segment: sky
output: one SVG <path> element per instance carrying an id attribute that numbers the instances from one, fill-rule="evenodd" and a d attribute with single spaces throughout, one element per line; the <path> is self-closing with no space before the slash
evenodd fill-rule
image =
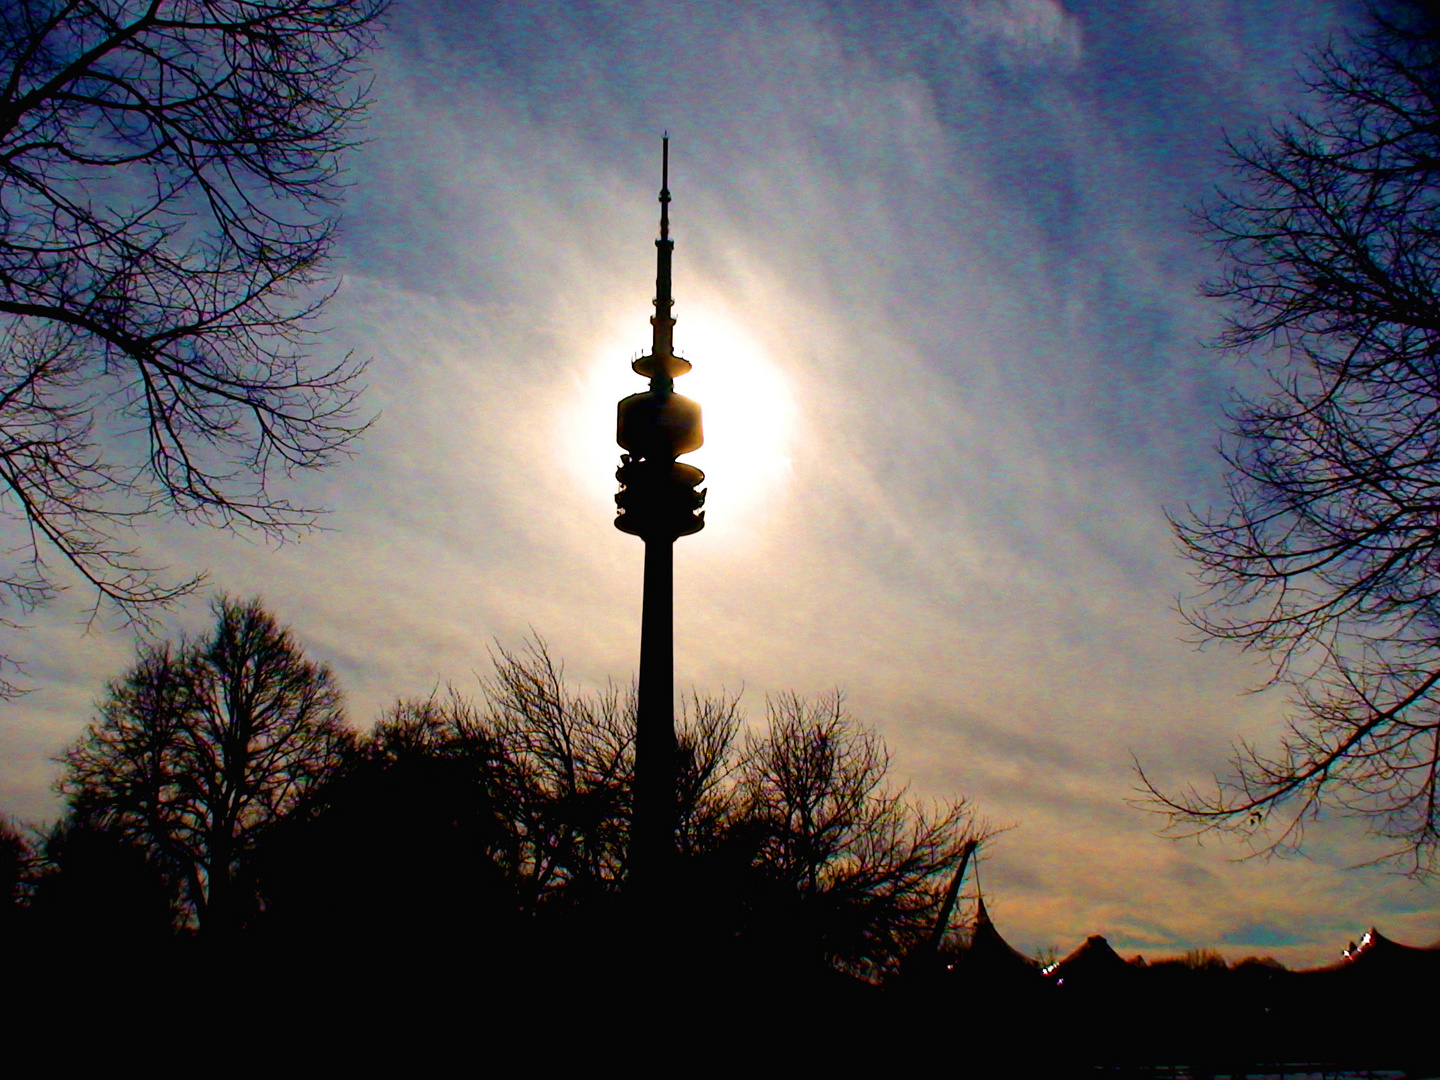
<path id="1" fill-rule="evenodd" d="M 1002 832 L 985 849 L 978 878 L 998 928 L 1022 950 L 1066 953 L 1097 932 L 1128 957 L 1208 947 L 1300 965 L 1330 962 L 1369 926 L 1414 945 L 1440 939 L 1437 891 L 1361 863 L 1376 850 L 1352 822 L 1322 822 L 1303 857 L 1249 860 L 1233 841 L 1177 842 L 1156 836 L 1162 821 L 1135 806 L 1135 759 L 1169 789 L 1213 776 L 1236 739 L 1272 740 L 1285 712 L 1256 658 L 1188 640 L 1176 599 L 1195 590 L 1164 513 L 1216 503 L 1223 489 L 1215 446 L 1232 389 L 1260 377 L 1254 365 L 1207 349 L 1222 312 L 1197 289 L 1217 268 L 1191 214 L 1226 177 L 1220 145 L 1301 104 L 1297 74 L 1310 50 L 1355 22 L 1359 5 L 1332 0 L 955 0 L 711 3 L 400 0 L 376 54 L 367 145 L 350 156 L 334 298 L 317 356 L 369 358 L 367 404 L 378 417 L 352 460 L 296 486 L 296 495 L 328 506 L 325 530 L 283 548 L 170 523 L 144 533 L 145 550 L 180 575 L 208 570 L 209 589 L 161 619 L 161 636 L 204 629 L 214 591 L 258 597 L 340 676 L 354 724 L 365 727 L 390 703 L 450 684 L 472 693 L 495 651 L 540 635 L 580 689 L 630 682 L 638 648 L 642 545 L 614 528 L 614 401 L 645 386 L 627 365 L 649 345 L 661 131 L 670 132 L 677 349 L 696 365 L 678 387 L 706 410 L 707 528 L 676 544 L 676 683 L 688 693 L 740 692 L 750 723 L 763 724 L 767 694 L 844 692 L 850 711 L 888 741 L 894 780 L 920 799 L 968 798 Z M 59 816 L 53 756 L 82 733 L 100 695 L 134 656 L 134 631 L 85 618 L 90 598 L 75 587 L 9 640 L 33 692 L 0 710 L 0 812 L 40 825 Z"/>

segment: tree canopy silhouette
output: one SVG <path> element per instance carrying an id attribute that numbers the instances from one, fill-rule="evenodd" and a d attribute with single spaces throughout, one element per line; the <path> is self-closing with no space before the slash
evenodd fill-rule
<path id="1" fill-rule="evenodd" d="M 259 883 L 272 917 L 311 943 L 342 919 L 341 948 L 361 931 L 372 944 L 389 932 L 400 940 L 474 949 L 551 969 L 547 957 L 573 971 L 613 972 L 635 961 L 625 932 L 636 714 L 635 695 L 613 687 L 591 695 L 575 691 L 541 641 L 516 652 L 498 650 L 477 702 L 455 692 L 397 704 L 358 743 L 349 765 L 314 795 L 308 814 L 278 835 Z M 671 947 L 676 960 L 718 985 L 723 974 L 843 972 L 876 981 L 897 970 L 903 952 L 930 937 L 948 881 L 967 842 L 985 835 L 964 802 L 932 809 L 887 786 L 888 755 L 879 739 L 848 715 L 838 694 L 812 702 L 792 695 L 768 702 L 768 724 L 739 739 L 742 717 L 735 698 L 691 696 L 677 724 L 676 877 L 667 891 L 679 911 Z M 462 922 L 434 914 L 464 909 Z"/>
<path id="2" fill-rule="evenodd" d="M 1235 351 L 1258 349 L 1275 365 L 1268 390 L 1242 399 L 1231 413 L 1227 503 L 1218 510 L 1174 518 L 1176 533 L 1207 591 L 1186 613 L 1202 634 L 1264 653 L 1274 664 L 1274 682 L 1290 687 L 1293 713 L 1277 751 L 1243 743 L 1216 792 L 1163 793 L 1144 781 L 1177 832 L 1236 828 L 1270 850 L 1297 847 L 1307 823 L 1325 808 L 1361 817 L 1415 873 L 1433 873 L 1440 836 L 1440 377 L 1440 29 L 1432 4 L 1396 3 L 1372 9 L 1369 26 L 1315 52 L 1307 81 L 1312 107 L 1228 148 L 1235 180 L 1204 218 L 1227 266 L 1208 292 L 1229 303 L 1230 320 L 1220 346 Z"/>
<path id="3" fill-rule="evenodd" d="M 328 668 L 305 659 L 295 638 L 255 601 L 242 602 L 220 597 L 213 606 L 217 622 L 210 634 L 199 640 L 143 648 L 135 667 L 111 684 L 99 717 L 61 759 L 64 769 L 59 785 L 75 822 L 107 830 L 131 842 L 183 886 L 182 909 L 204 933 L 222 935 L 238 927 L 254 905 L 252 858 L 269 833 L 285 818 L 303 808 L 318 786 L 341 766 L 353 737 L 344 724 L 340 692 Z"/>
<path id="4" fill-rule="evenodd" d="M 104 603 L 131 619 L 188 590 L 195 582 L 166 583 L 122 535 L 142 518 L 167 511 L 220 527 L 253 527 L 276 537 L 307 527 L 316 512 L 278 497 L 270 487 L 279 474 L 325 465 L 356 435 L 357 363 L 311 365 L 307 355 L 340 190 L 340 158 L 366 105 L 365 87 L 355 79 L 387 0 L 12 0 L 0 7 L 0 424 L 0 513 L 21 525 L 0 572 L 0 591 L 27 608 L 51 598 L 65 575 L 79 575 Z"/>
<path id="5" fill-rule="evenodd" d="M 767 993 L 784 994 L 800 986 L 857 987 L 896 975 L 906 954 L 939 941 L 954 907 L 945 887 L 989 832 L 965 802 L 924 805 L 888 784 L 889 756 L 880 738 L 850 717 L 837 693 L 813 701 L 789 694 L 767 701 L 767 723 L 747 730 L 736 697 L 690 695 L 677 724 L 674 861 L 660 926 L 654 904 L 637 905 L 630 887 L 636 698 L 633 690 L 576 691 L 538 639 L 515 652 L 498 648 L 475 700 L 453 690 L 395 704 L 363 735 L 346 728 L 334 676 L 303 656 L 295 639 L 261 605 L 221 598 L 214 603 L 215 626 L 205 637 L 142 647 L 134 667 L 111 683 L 97 719 L 61 759 L 68 814 L 35 857 L 15 833 L 11 862 L 32 861 L 37 928 L 77 939 L 133 922 L 137 946 L 173 911 L 177 929 L 228 946 L 240 932 L 258 955 L 284 956 L 301 947 L 337 981 L 402 977 L 454 963 L 483 964 L 537 990 L 564 969 L 573 993 L 599 989 L 594 979 L 649 979 L 657 940 L 678 977 L 702 979 L 714 995 L 764 980 Z"/>

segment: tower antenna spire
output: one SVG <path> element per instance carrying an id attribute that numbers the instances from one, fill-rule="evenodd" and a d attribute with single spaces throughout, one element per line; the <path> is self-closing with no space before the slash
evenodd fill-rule
<path id="1" fill-rule="evenodd" d="M 671 200 L 668 184 L 668 131 L 662 137 L 662 185 L 659 195 L 659 201 L 661 205 L 660 230 L 660 237 L 662 241 L 669 239 L 668 205 Z"/>
<path id="2" fill-rule="evenodd" d="M 673 335 L 672 258 L 674 243 L 670 236 L 668 207 L 671 199 L 668 183 L 668 131 L 662 138 L 662 186 L 659 193 L 660 213 L 660 235 L 656 241 L 657 261 L 655 312 L 651 319 L 653 329 L 651 355 L 636 363 L 635 371 L 651 378 L 651 390 L 664 392 L 672 389 L 674 377 L 689 370 L 690 365 L 673 354 Z"/>

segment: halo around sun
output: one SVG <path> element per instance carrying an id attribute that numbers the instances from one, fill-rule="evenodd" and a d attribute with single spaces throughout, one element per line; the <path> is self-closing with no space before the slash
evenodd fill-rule
<path id="1" fill-rule="evenodd" d="M 676 382 L 676 391 L 698 402 L 703 410 L 705 445 L 683 459 L 705 471 L 708 490 L 706 531 L 732 532 L 743 524 L 754 526 L 752 508 L 767 497 L 778 497 L 790 472 L 794 403 L 789 380 L 755 335 L 720 307 L 677 303 L 676 351 L 691 361 L 695 368 Z M 570 457 L 587 500 L 613 504 L 614 472 L 621 451 L 615 441 L 616 402 L 622 397 L 645 389 L 646 381 L 630 370 L 630 361 L 641 352 L 649 329 L 644 308 L 620 321 L 598 340 L 582 380 L 577 401 L 564 420 L 563 442 L 579 451 Z"/>

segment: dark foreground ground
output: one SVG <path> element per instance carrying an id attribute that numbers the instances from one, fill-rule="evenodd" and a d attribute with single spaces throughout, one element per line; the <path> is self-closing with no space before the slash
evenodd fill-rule
<path id="1" fill-rule="evenodd" d="M 674 948 L 642 962 L 619 931 L 597 945 L 485 942 L 464 935 L 424 934 L 407 941 L 242 938 L 225 947 L 180 939 L 165 948 L 18 942 L 8 953 L 3 993 L 10 1040 L 68 1060 L 169 1062 L 183 1072 L 206 1063 L 288 1073 L 329 1065 L 401 1067 L 422 1076 L 463 1061 L 470 1072 L 659 1070 L 667 1074 L 756 1073 L 1011 1076 L 1145 1080 L 1233 1077 L 1440 1078 L 1438 985 L 1408 982 L 1391 972 L 1333 972 L 1314 979 L 1278 967 L 1200 972 L 1118 970 L 1079 983 L 965 970 L 961 963 L 895 977 L 883 989 L 828 970 L 778 962 L 768 951 Z"/>

